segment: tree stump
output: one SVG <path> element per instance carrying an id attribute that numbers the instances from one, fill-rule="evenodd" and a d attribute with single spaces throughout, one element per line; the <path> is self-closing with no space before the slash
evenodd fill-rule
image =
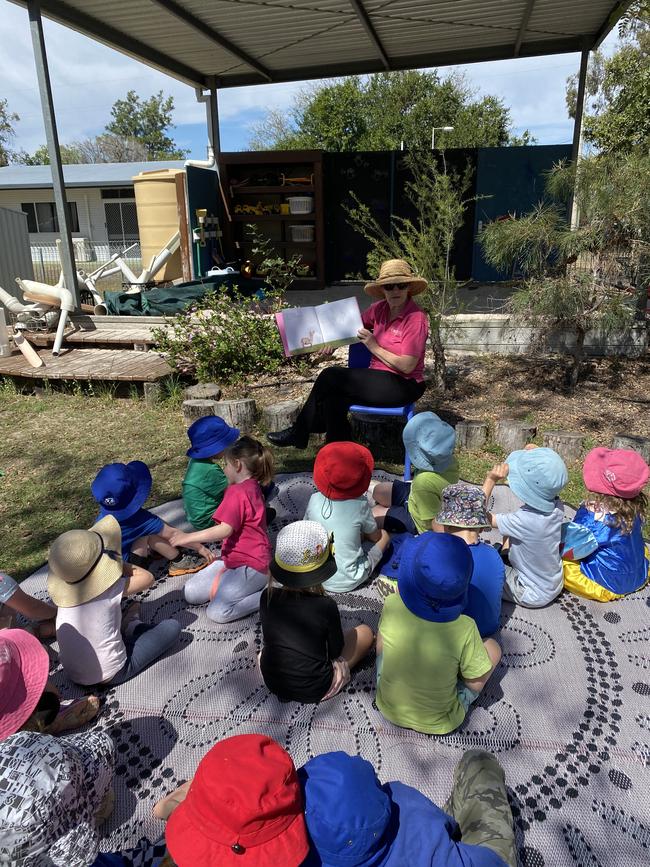
<path id="1" fill-rule="evenodd" d="M 613 439 L 611 447 L 614 449 L 629 449 L 638 452 L 644 459 L 648 463 L 650 463 L 650 439 L 641 436 L 617 434 Z"/>
<path id="2" fill-rule="evenodd" d="M 521 449 L 536 436 L 536 426 L 524 421 L 516 419 L 502 419 L 496 422 L 495 437 L 495 441 L 508 453 Z"/>
<path id="3" fill-rule="evenodd" d="M 584 445 L 584 435 L 578 432 L 574 432 L 561 430 L 554 430 L 552 431 L 546 431 L 543 435 L 543 445 L 556 451 L 562 458 L 565 462 L 570 463 L 580 460 L 582 456 Z"/>
<path id="4" fill-rule="evenodd" d="M 381 416 L 363 413 L 352 413 L 350 418 L 354 439 L 366 446 L 372 453 L 375 459 L 398 463 L 404 463 L 404 447 L 402 437 L 404 426 L 404 420 L 397 417 Z"/>
<path id="5" fill-rule="evenodd" d="M 291 427 L 295 421 L 301 408 L 301 402 L 297 400 L 289 400 L 270 405 L 263 408 L 262 413 L 262 419 L 265 429 L 269 431 L 279 431 Z"/>
<path id="6" fill-rule="evenodd" d="M 222 391 L 219 385 L 215 383 L 200 383 L 188 387 L 184 389 L 184 398 L 190 400 L 199 399 L 216 401 L 220 400 Z"/>
<path id="7" fill-rule="evenodd" d="M 486 443 L 488 435 L 488 423 L 476 420 L 458 422 L 455 427 L 456 433 L 456 443 L 458 447 L 468 450 L 475 450 L 479 449 Z"/>
<path id="8" fill-rule="evenodd" d="M 230 426 L 238 428 L 244 433 L 248 433 L 253 429 L 255 421 L 256 409 L 255 401 L 250 398 L 244 398 L 236 400 L 224 400 L 213 402 L 215 407 L 214 413 L 224 419 Z"/>
<path id="9" fill-rule="evenodd" d="M 189 399 L 182 402 L 182 413 L 185 424 L 189 427 L 193 422 L 202 417 L 216 415 L 215 409 L 217 402 L 213 400 L 201 399 Z"/>

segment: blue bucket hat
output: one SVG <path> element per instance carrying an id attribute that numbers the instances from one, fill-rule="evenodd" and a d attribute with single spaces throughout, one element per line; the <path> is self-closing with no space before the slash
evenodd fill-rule
<path id="1" fill-rule="evenodd" d="M 508 483 L 515 495 L 527 505 L 543 513 L 551 513 L 554 508 L 554 500 L 568 481 L 568 471 L 562 458 L 552 449 L 543 447 L 514 451 L 506 459 L 509 468 Z"/>
<path id="2" fill-rule="evenodd" d="M 468 589 L 473 570 L 473 559 L 469 546 L 458 536 L 428 531 L 403 543 L 398 576 L 398 590 L 405 606 L 415 615 L 431 622 L 447 622 L 455 620 L 463 611 L 467 605 Z"/>
<path id="3" fill-rule="evenodd" d="M 442 420 L 434 412 L 422 412 L 415 415 L 408 421 L 403 430 L 403 440 L 405 448 L 414 467 L 420 470 L 436 472 L 444 472 L 452 463 L 456 437 L 454 428 Z"/>
<path id="4" fill-rule="evenodd" d="M 188 457 L 195 459 L 209 458 L 222 452 L 236 441 L 240 435 L 239 429 L 231 427 L 219 416 L 206 416 L 198 419 L 188 428 L 187 434 L 191 443 L 191 447 L 186 453 Z"/>
<path id="5" fill-rule="evenodd" d="M 92 495 L 101 507 L 101 516 L 113 515 L 117 521 L 124 520 L 132 516 L 141 508 L 148 498 L 152 485 L 152 476 L 148 467 L 143 461 L 133 461 L 127 464 L 121 463 L 114 463 L 106 465 L 100 470 L 92 483 L 91 488 Z"/>
<path id="6" fill-rule="evenodd" d="M 396 832 L 397 822 L 391 823 L 393 809 L 390 797 L 382 788 L 371 764 L 359 756 L 351 756 L 343 752 L 330 752 L 311 759 L 297 772 L 304 792 L 306 826 L 318 859 L 307 860 L 308 865 L 317 863 L 323 867 L 352 867 L 356 865 L 384 863 L 382 856 L 388 849 Z"/>

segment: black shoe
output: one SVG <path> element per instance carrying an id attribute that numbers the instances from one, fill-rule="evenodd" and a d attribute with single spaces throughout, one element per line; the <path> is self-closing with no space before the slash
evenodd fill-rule
<path id="1" fill-rule="evenodd" d="M 267 433 L 266 437 L 271 444 L 281 447 L 288 447 L 292 446 L 301 449 L 305 448 L 308 443 L 298 437 L 294 426 L 280 431 Z"/>

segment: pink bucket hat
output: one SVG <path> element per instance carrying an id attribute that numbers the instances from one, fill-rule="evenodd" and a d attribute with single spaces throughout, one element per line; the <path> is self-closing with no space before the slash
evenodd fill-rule
<path id="1" fill-rule="evenodd" d="M 0 630 L 0 741 L 17 732 L 30 717 L 43 693 L 49 673 L 49 655 L 37 639 L 25 630 L 17 629 Z"/>
<path id="2" fill-rule="evenodd" d="M 632 450 L 622 449 L 611 449 L 603 447 L 595 447 L 585 457 L 583 468 L 583 479 L 588 490 L 597 493 L 619 497 L 623 499 L 632 499 L 640 493 L 650 477 L 650 468 L 641 455 Z"/>

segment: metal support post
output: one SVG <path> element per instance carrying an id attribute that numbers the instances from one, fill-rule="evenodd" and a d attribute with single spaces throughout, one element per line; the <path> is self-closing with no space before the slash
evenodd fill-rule
<path id="1" fill-rule="evenodd" d="M 210 81 L 209 96 L 206 103 L 208 129 L 209 137 L 216 159 L 220 149 L 219 117 L 218 108 L 218 98 L 216 84 L 213 77 Z"/>
<path id="2" fill-rule="evenodd" d="M 50 157 L 53 186 L 58 223 L 62 242 L 60 246 L 61 261 L 66 288 L 71 292 L 75 305 L 79 307 L 79 293 L 76 276 L 76 269 L 70 227 L 69 212 L 65 189 L 56 122 L 46 52 L 40 6 L 40 0 L 27 0 L 31 36 L 47 144 Z"/>
<path id="3" fill-rule="evenodd" d="M 583 48 L 581 56 L 574 126 L 571 159 L 572 164 L 576 170 L 582 153 L 583 139 L 583 117 L 586 86 L 586 79 L 590 52 L 590 48 Z M 579 207 L 575 200 L 575 181 L 574 188 L 571 195 L 569 204 L 571 219 L 571 229 L 577 229 L 579 222 Z"/>

